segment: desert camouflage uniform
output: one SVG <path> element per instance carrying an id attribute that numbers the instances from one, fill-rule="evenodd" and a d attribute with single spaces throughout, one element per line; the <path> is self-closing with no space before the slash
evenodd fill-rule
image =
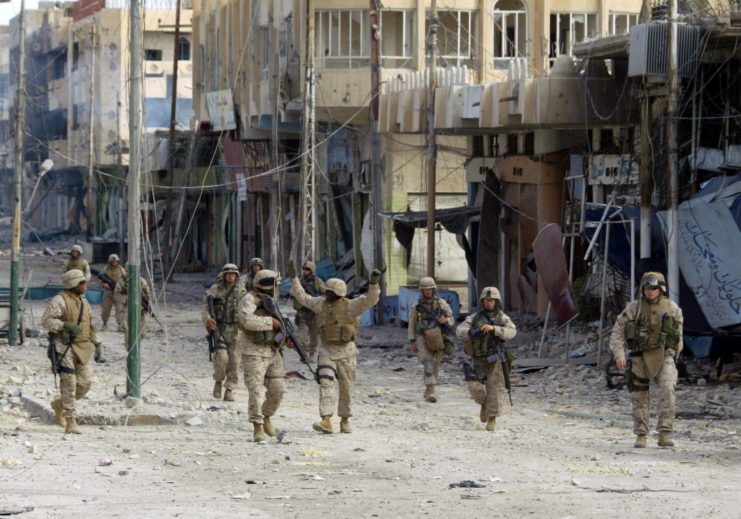
<path id="1" fill-rule="evenodd" d="M 364 311 L 374 306 L 378 302 L 380 291 L 378 284 L 370 284 L 368 294 L 352 299 L 342 297 L 333 302 L 329 302 L 324 296 L 312 297 L 307 295 L 297 278 L 291 278 L 291 294 L 299 303 L 315 313 L 318 319 L 321 330 L 322 340 L 318 348 L 318 362 L 317 370 L 321 378 L 319 393 L 319 399 L 320 417 L 331 417 L 334 413 L 336 399 L 334 385 L 334 378 L 338 380 L 339 394 L 339 402 L 336 413 L 343 418 L 348 418 L 352 416 L 351 407 L 351 394 L 356 378 L 356 371 L 358 351 L 353 337 L 349 341 L 338 344 L 326 344 L 323 330 L 328 323 L 328 318 L 336 305 L 346 305 L 346 318 L 355 322 Z"/>
<path id="2" fill-rule="evenodd" d="M 237 314 L 238 304 L 247 292 L 236 284 L 231 288 L 227 288 L 221 280 L 209 288 L 204 297 L 201 314 L 204 327 L 210 318 L 209 297 L 213 297 L 215 318 L 220 332 L 216 331 L 217 347 L 213 361 L 214 372 L 213 377 L 216 382 L 222 382 L 226 378 L 225 388 L 230 391 L 236 388 L 238 381 L 239 355 L 236 350 L 238 329 Z"/>
<path id="3" fill-rule="evenodd" d="M 115 307 L 115 315 L 118 325 L 118 332 L 125 331 L 125 325 L 127 318 L 125 311 L 126 305 L 126 298 L 112 289 L 104 290 L 101 306 L 103 327 L 106 327 L 109 319 L 112 307 Z M 103 273 L 117 283 L 116 286 L 126 282 L 126 271 L 121 265 L 113 266 L 109 263 Z"/>
<path id="4" fill-rule="evenodd" d="M 237 348 L 241 352 L 245 380 L 249 393 L 249 423 L 263 424 L 263 417 L 272 417 L 280 406 L 285 388 L 285 375 L 282 352 L 272 340 L 273 334 L 273 318 L 257 307 L 264 296 L 256 291 L 250 291 L 240 300 L 237 312 L 239 327 L 237 339 Z"/>
<path id="5" fill-rule="evenodd" d="M 75 269 L 79 270 L 84 273 L 85 281 L 89 281 L 91 277 L 91 272 L 90 267 L 88 263 L 81 255 L 76 258 L 70 258 L 65 265 L 63 272 L 66 272 Z"/>
<path id="6" fill-rule="evenodd" d="M 123 309 L 124 315 L 128 316 L 127 311 L 128 301 L 127 297 L 128 291 L 127 282 L 117 283 L 114 295 L 120 297 L 124 304 Z M 140 282 L 141 298 L 146 299 L 152 304 L 151 296 L 148 284 L 144 278 L 140 276 Z M 146 314 L 142 307 L 142 311 L 140 321 L 140 330 L 141 328 L 140 338 L 145 339 L 147 330 L 146 325 Z M 124 319 L 125 344 L 129 344 L 128 331 L 128 319 Z"/>
<path id="7" fill-rule="evenodd" d="M 662 294 L 656 303 L 650 304 L 643 295 L 639 299 L 628 304 L 617 318 L 611 334 L 610 347 L 615 359 L 625 358 L 627 346 L 625 327 L 629 321 L 634 321 L 640 313 L 646 316 L 648 328 L 656 330 L 661 329 L 661 319 L 665 314 L 674 318 L 677 324 L 679 340 L 675 348 L 656 347 L 640 353 L 630 354 L 633 375 L 637 378 L 646 380 L 646 384 L 638 384 L 639 390 L 632 390 L 632 411 L 634 422 L 634 434 L 639 435 L 647 435 L 649 431 L 650 405 L 649 390 L 649 380 L 653 381 L 658 394 L 658 417 L 657 432 L 672 433 L 675 414 L 675 389 L 678 377 L 675 362 L 683 348 L 682 334 L 683 330 L 683 317 L 681 309 L 672 301 Z"/>
<path id="8" fill-rule="evenodd" d="M 294 309 L 296 309 L 296 321 L 299 327 L 299 338 L 310 360 L 314 360 L 317 349 L 319 330 L 319 325 L 315 314 L 310 310 L 294 300 Z M 314 275 L 311 281 L 306 281 L 302 275 L 303 282 L 311 287 L 317 295 L 322 296 L 325 291 L 325 287 L 324 283 L 318 276 Z"/>
<path id="9" fill-rule="evenodd" d="M 505 386 L 504 377 L 500 360 L 489 364 L 486 355 L 473 355 L 472 358 L 474 371 L 479 379 L 485 382 L 468 381 L 469 393 L 476 403 L 484 406 L 486 415 L 481 420 L 498 417 L 501 411 L 500 395 Z M 502 311 L 498 309 L 488 312 L 482 309 L 481 311 L 470 315 L 457 327 L 456 333 L 458 337 L 466 340 L 470 339 L 469 332 L 472 328 L 480 328 L 485 322 L 480 321 L 480 314 L 484 314 L 491 319 L 503 322 L 504 326 L 495 326 L 494 335 L 505 342 L 513 338 L 516 334 L 516 327 L 510 318 Z"/>
<path id="10" fill-rule="evenodd" d="M 428 349 L 423 333 L 420 333 L 421 330 L 420 323 L 429 326 L 429 319 L 424 316 L 419 316 L 416 309 L 417 304 L 421 304 L 437 313 L 441 310 L 447 320 L 448 324 L 454 324 L 454 320 L 452 310 L 447 302 L 443 299 L 434 295 L 428 299 L 421 295 L 409 311 L 408 334 L 408 339 L 415 342 L 418 352 L 418 362 L 424 366 L 424 384 L 428 386 L 437 384 L 439 371 L 440 361 L 443 354 L 443 350 L 433 352 Z"/>
<path id="11" fill-rule="evenodd" d="M 91 387 L 93 375 L 91 359 L 94 348 L 94 344 L 97 340 L 96 330 L 91 318 L 90 304 L 86 301 L 83 295 L 76 294 L 69 290 L 64 290 L 52 298 L 42 317 L 42 326 L 47 330 L 55 334 L 56 350 L 59 356 L 64 355 L 60 362 L 63 370 L 60 374 L 60 390 L 63 414 L 67 418 L 76 418 L 75 401 L 84 397 Z M 81 319 L 79 323 L 82 332 L 75 339 L 68 351 L 64 354 L 67 347 L 62 338 L 62 334 L 64 322 L 71 322 L 77 324 L 80 313 L 81 305 L 84 305 Z"/>
<path id="12" fill-rule="evenodd" d="M 255 275 L 251 268 L 247 272 L 242 274 L 238 277 L 237 284 L 247 292 L 251 291 L 253 288 L 253 283 Z"/>

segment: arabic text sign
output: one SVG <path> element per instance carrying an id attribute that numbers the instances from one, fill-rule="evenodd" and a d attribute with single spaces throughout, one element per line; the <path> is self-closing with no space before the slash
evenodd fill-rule
<path id="1" fill-rule="evenodd" d="M 679 265 L 685 280 L 692 290 L 711 327 L 716 328 L 738 324 L 741 320 L 741 240 L 741 233 L 725 203 L 721 201 L 710 203 L 696 204 L 688 208 L 679 208 Z"/>

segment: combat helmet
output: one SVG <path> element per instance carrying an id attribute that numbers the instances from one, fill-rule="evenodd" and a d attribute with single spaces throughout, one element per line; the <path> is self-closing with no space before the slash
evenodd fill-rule
<path id="1" fill-rule="evenodd" d="M 272 292 L 278 281 L 278 275 L 275 271 L 265 269 L 258 271 L 255 276 L 253 282 L 253 288 L 260 291 L 265 292 Z"/>
<path id="2" fill-rule="evenodd" d="M 302 268 L 310 270 L 314 276 L 316 273 L 316 264 L 312 261 L 308 260 L 303 263 Z"/>
<path id="3" fill-rule="evenodd" d="M 79 245 L 73 245 L 70 250 L 70 252 L 77 252 L 81 255 L 83 254 L 83 250 L 81 246 Z"/>
<path id="4" fill-rule="evenodd" d="M 482 291 L 480 296 L 479 301 L 483 302 L 484 299 L 493 299 L 497 301 L 501 302 L 500 291 L 495 287 L 485 287 Z"/>
<path id="5" fill-rule="evenodd" d="M 76 269 L 72 269 L 62 274 L 61 278 L 64 289 L 71 289 L 79 285 L 80 283 L 85 281 L 85 277 L 82 271 Z"/>
<path id="6" fill-rule="evenodd" d="M 258 265 L 264 268 L 264 264 L 262 259 L 258 257 L 254 257 L 256 258 L 252 258 L 250 262 L 250 267 L 255 266 L 253 265 Z"/>
<path id="7" fill-rule="evenodd" d="M 113 261 L 117 261 L 120 262 L 120 259 L 118 255 L 114 253 L 115 254 L 110 254 L 108 258 L 108 262 L 109 264 L 113 262 Z"/>
<path id="8" fill-rule="evenodd" d="M 659 272 L 650 271 L 644 273 L 641 278 L 640 285 L 642 291 L 646 286 L 650 287 L 655 288 L 657 287 L 661 289 L 662 293 L 666 294 L 666 283 L 665 278 L 663 274 Z"/>
<path id="9" fill-rule="evenodd" d="M 336 278 L 332 278 L 327 281 L 325 285 L 325 289 L 332 292 L 339 297 L 345 297 L 347 293 L 347 287 L 344 281 L 340 279 Z"/>
<path id="10" fill-rule="evenodd" d="M 429 289 L 437 289 L 435 281 L 432 277 L 423 277 L 422 279 L 421 277 L 419 284 L 419 288 L 420 290 Z"/>
<path id="11" fill-rule="evenodd" d="M 239 271 L 238 266 L 232 263 L 226 263 L 222 268 L 220 273 L 223 274 L 230 273 L 234 273 L 238 275 L 239 275 Z"/>

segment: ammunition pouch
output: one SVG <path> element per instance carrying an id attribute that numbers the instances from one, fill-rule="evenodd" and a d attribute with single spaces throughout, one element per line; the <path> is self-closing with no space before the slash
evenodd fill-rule
<path id="1" fill-rule="evenodd" d="M 426 328 L 424 331 L 424 335 L 425 341 L 427 348 L 430 352 L 435 352 L 443 350 L 445 346 L 441 329 L 436 326 L 432 328 Z"/>
<path id="2" fill-rule="evenodd" d="M 662 321 L 661 327 L 663 339 L 663 345 L 668 349 L 675 349 L 678 343 L 680 338 L 675 319 L 671 316 L 665 315 Z"/>
<path id="3" fill-rule="evenodd" d="M 245 334 L 248 340 L 249 341 L 256 344 L 267 345 L 273 345 L 275 338 L 275 334 L 273 330 L 263 331 L 258 331 L 244 330 Z"/>

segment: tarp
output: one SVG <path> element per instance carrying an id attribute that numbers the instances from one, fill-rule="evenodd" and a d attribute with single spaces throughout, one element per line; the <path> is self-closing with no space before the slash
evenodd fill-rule
<path id="1" fill-rule="evenodd" d="M 457 235 L 457 240 L 465 252 L 466 259 L 471 271 L 475 273 L 475 258 L 465 235 L 471 218 L 480 216 L 481 207 L 462 206 L 453 208 L 435 210 L 435 221 L 441 224 L 448 232 Z M 407 250 L 411 249 L 415 228 L 427 228 L 427 211 L 411 211 L 396 213 L 378 213 L 382 216 L 393 219 L 393 229 L 397 239 Z"/>

